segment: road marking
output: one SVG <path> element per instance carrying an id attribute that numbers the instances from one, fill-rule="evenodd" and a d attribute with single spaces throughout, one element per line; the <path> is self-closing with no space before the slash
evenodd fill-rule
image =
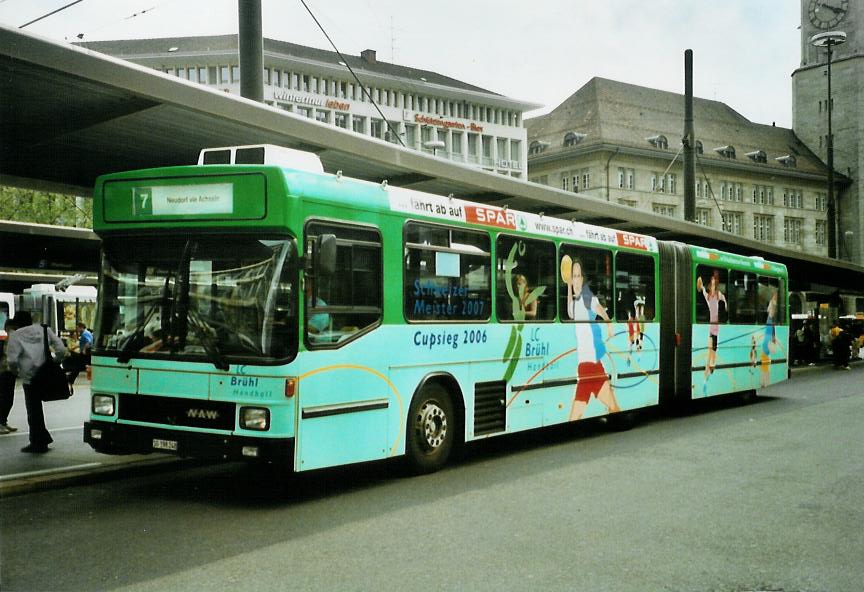
<path id="1" fill-rule="evenodd" d="M 48 432 L 59 432 L 75 430 L 83 430 L 83 425 L 78 426 L 59 428 L 50 428 Z M 31 433 L 28 431 L 18 431 L 10 433 L 3 435 L 10 436 L 21 436 L 28 435 Z"/>
<path id="2" fill-rule="evenodd" d="M 0 476 L 0 482 L 16 479 L 27 478 L 63 472 L 67 472 L 80 469 L 92 468 L 95 467 L 100 466 L 104 463 L 95 462 L 93 463 L 88 463 L 61 467 L 50 469 Z"/>

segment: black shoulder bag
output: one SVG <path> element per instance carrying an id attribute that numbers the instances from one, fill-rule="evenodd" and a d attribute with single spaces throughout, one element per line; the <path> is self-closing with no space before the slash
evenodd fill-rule
<path id="1" fill-rule="evenodd" d="M 31 388 L 38 394 L 42 401 L 51 401 L 66 400 L 71 396 L 72 392 L 68 383 L 65 371 L 53 360 L 48 343 L 48 332 L 47 325 L 42 324 L 45 361 L 37 370 L 30 383 Z"/>

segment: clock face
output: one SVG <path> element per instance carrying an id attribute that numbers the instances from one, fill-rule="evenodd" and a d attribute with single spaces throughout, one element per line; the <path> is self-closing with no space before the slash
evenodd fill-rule
<path id="1" fill-rule="evenodd" d="M 830 29 L 835 27 L 843 20 L 847 13 L 848 9 L 848 0 L 810 0 L 808 8 L 808 15 L 811 22 L 815 27 L 822 29 Z"/>

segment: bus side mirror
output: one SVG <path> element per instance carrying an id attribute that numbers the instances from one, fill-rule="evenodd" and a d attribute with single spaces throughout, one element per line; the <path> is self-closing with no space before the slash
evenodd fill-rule
<path id="1" fill-rule="evenodd" d="M 316 238 L 313 250 L 313 267 L 314 273 L 320 277 L 330 277 L 335 274 L 336 266 L 337 243 L 335 234 L 321 234 Z"/>

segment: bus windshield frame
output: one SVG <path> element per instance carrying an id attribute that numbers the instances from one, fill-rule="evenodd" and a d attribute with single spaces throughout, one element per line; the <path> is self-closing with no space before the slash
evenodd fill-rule
<path id="1" fill-rule="evenodd" d="M 153 234 L 145 236 L 107 236 L 103 243 L 100 282 L 101 305 L 98 312 L 95 354 L 115 357 L 122 363 L 138 358 L 209 362 L 219 369 L 227 371 L 229 363 L 269 365 L 286 363 L 296 356 L 298 346 L 297 325 L 299 271 L 296 241 L 291 235 L 280 236 L 253 234 L 178 234 L 164 235 Z"/>

